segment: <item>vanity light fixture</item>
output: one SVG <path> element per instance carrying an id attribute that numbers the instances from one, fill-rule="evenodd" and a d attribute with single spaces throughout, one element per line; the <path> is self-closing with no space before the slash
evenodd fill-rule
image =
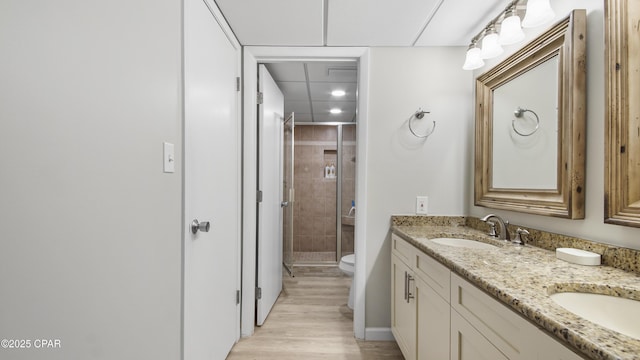
<path id="1" fill-rule="evenodd" d="M 330 113 L 336 115 L 342 113 L 342 110 L 338 108 L 332 108 L 331 110 L 330 108 Z"/>
<path id="2" fill-rule="evenodd" d="M 555 15 L 554 11 L 551 7 L 549 0 L 528 0 L 527 6 L 527 10 L 524 18 L 522 22 L 522 26 L 526 28 L 531 28 L 540 26 L 554 19 Z"/>
<path id="3" fill-rule="evenodd" d="M 341 97 L 346 95 L 346 92 L 343 90 L 333 90 L 331 93 L 332 96 L 337 97 Z"/>
<path id="4" fill-rule="evenodd" d="M 472 70 L 477 69 L 484 66 L 484 62 L 481 56 L 481 51 L 477 44 L 477 40 L 473 39 L 467 51 L 465 61 L 463 67 L 464 70 Z"/>
<path id="5" fill-rule="evenodd" d="M 505 17 L 501 24 L 501 27 L 499 37 L 499 43 L 502 45 L 510 45 L 515 44 L 523 40 L 525 36 L 521 26 L 521 22 L 514 5 L 505 13 Z"/>
<path id="6" fill-rule="evenodd" d="M 488 59 L 496 57 L 504 51 L 502 47 L 498 42 L 499 38 L 498 34 L 495 29 L 495 24 L 491 22 L 485 30 L 484 35 L 482 39 L 481 58 L 484 59 Z"/>
<path id="7" fill-rule="evenodd" d="M 468 49 L 463 67 L 464 70 L 473 70 L 484 66 L 484 62 L 480 63 L 483 59 L 489 59 L 498 56 L 503 52 L 502 45 L 510 45 L 515 44 L 523 40 L 526 36 L 521 28 L 528 28 L 540 26 L 554 19 L 555 15 L 549 0 L 512 0 L 505 9 L 487 24 L 477 35 L 472 38 L 471 44 Z M 523 6 L 517 7 L 522 3 L 526 3 L 526 9 L 523 13 Z M 479 50 L 480 54 L 480 61 L 475 57 Z M 521 22 L 520 17 L 524 12 L 524 18 Z M 477 45 L 479 42 L 483 45 L 480 49 Z M 500 30 L 499 36 L 496 29 Z"/>

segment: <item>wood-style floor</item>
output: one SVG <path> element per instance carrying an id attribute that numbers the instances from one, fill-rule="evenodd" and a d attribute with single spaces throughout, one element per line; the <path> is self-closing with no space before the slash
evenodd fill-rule
<path id="1" fill-rule="evenodd" d="M 403 360 L 402 355 L 395 342 L 374 342 L 356 341 L 353 334 L 353 312 L 346 306 L 351 279 L 343 275 L 334 265 L 333 267 L 294 267 L 295 277 L 283 276 L 283 291 L 263 326 L 256 329 L 253 336 L 242 339 L 236 344 L 227 358 L 231 360 L 259 359 L 298 360 L 330 359 L 367 360 Z"/>

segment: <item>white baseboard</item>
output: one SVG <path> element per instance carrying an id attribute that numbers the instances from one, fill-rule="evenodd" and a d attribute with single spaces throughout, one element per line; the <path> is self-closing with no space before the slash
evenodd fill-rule
<path id="1" fill-rule="evenodd" d="M 373 328 L 365 328 L 365 341 L 396 341 L 392 333 L 391 328 Z"/>

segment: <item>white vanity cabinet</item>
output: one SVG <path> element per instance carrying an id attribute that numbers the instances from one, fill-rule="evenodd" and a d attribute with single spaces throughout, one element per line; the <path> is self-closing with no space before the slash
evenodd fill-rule
<path id="1" fill-rule="evenodd" d="M 577 360 L 582 358 L 548 335 L 544 331 L 461 277 L 395 234 L 392 234 L 392 331 L 406 359 L 493 360 L 499 359 L 512 360 Z"/>
<path id="2" fill-rule="evenodd" d="M 392 267 L 392 331 L 406 359 L 434 360 L 449 359 L 450 344 L 449 339 L 450 313 L 449 296 L 450 270 L 397 236 L 393 234 Z"/>

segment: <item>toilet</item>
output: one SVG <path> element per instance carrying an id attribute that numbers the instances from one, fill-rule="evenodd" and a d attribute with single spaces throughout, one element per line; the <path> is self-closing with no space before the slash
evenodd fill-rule
<path id="1" fill-rule="evenodd" d="M 349 277 L 353 278 L 355 267 L 355 257 L 354 253 L 349 255 L 346 255 L 341 258 L 339 265 L 339 269 Z M 347 306 L 351 309 L 353 309 L 354 295 L 353 279 L 350 286 L 348 301 Z"/>

